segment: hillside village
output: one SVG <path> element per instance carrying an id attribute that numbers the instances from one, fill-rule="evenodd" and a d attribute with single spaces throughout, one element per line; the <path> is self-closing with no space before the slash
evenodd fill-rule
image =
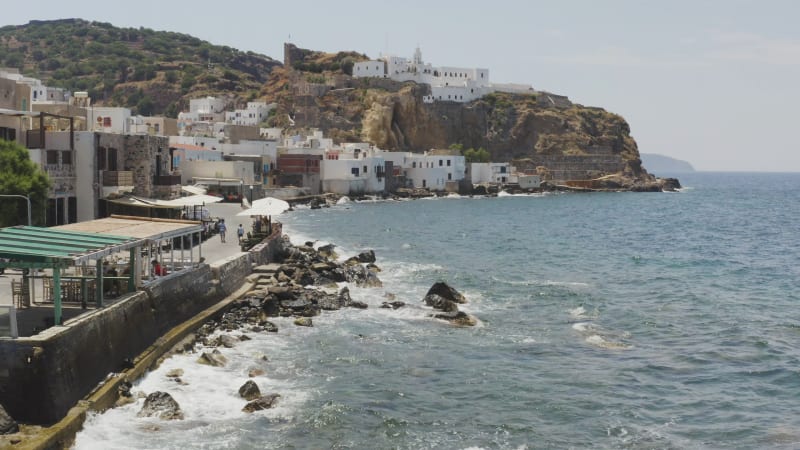
<path id="1" fill-rule="evenodd" d="M 460 150 L 434 149 L 421 153 L 383 150 L 366 142 L 337 142 L 315 129 L 287 134 L 281 129 L 262 126 L 275 111 L 276 105 L 252 100 L 242 109 L 227 108 L 226 99 L 209 96 L 190 100 L 188 109 L 175 118 L 134 116 L 129 108 L 94 105 L 88 93 L 48 87 L 41 80 L 21 74 L 17 69 L 0 68 L 0 138 L 20 143 L 29 150 L 31 159 L 42 167 L 53 183 L 47 207 L 46 226 L 89 220 L 140 205 L 177 206 L 186 186 L 199 185 L 211 195 L 223 196 L 227 201 L 253 200 L 267 196 L 293 198 L 329 193 L 351 196 L 405 194 L 416 191 L 418 195 L 451 192 L 471 193 L 475 184 L 517 185 L 522 189 L 538 189 L 542 179 L 535 167 L 519 172 L 509 163 L 474 162 L 468 163 Z M 395 57 L 358 63 L 353 67 L 358 77 L 387 77 L 431 83 L 432 93 L 424 101 L 467 101 L 497 90 L 526 91 L 532 87 L 488 84 L 488 69 L 435 68 L 423 62 L 418 48 L 413 61 Z"/>

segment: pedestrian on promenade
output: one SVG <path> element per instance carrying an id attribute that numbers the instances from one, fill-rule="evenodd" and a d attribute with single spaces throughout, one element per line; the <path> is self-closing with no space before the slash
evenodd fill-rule
<path id="1" fill-rule="evenodd" d="M 218 225 L 218 229 L 222 243 L 226 243 L 225 237 L 226 229 L 226 225 L 224 221 L 224 219 L 220 219 L 220 221 Z"/>
<path id="2" fill-rule="evenodd" d="M 244 234 L 244 229 L 242 224 L 239 224 L 237 231 L 238 241 L 241 246 L 243 240 Z"/>

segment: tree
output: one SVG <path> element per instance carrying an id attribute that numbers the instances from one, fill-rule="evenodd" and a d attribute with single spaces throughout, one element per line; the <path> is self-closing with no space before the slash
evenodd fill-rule
<path id="1" fill-rule="evenodd" d="M 473 148 L 468 149 L 463 152 L 467 163 L 476 162 L 490 162 L 491 156 L 488 151 L 481 147 L 476 150 Z"/>
<path id="2" fill-rule="evenodd" d="M 47 176 L 38 165 L 31 161 L 28 150 L 14 142 L 0 139 L 0 194 L 25 195 L 30 198 L 32 205 L 31 215 L 35 224 L 41 224 L 50 186 L 50 181 Z M 6 198 L 0 197 L 0 227 L 14 226 L 27 223 L 28 213 L 25 199 Z"/>

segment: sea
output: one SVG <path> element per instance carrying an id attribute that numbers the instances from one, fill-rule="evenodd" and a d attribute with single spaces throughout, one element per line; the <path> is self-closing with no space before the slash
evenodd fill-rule
<path id="1" fill-rule="evenodd" d="M 168 391 L 181 406 L 186 419 L 173 421 L 136 417 L 144 400 L 89 417 L 74 446 L 79 449 L 505 449 L 576 448 L 640 449 L 799 448 L 800 444 L 800 173 L 696 173 L 679 175 L 684 188 L 674 193 L 563 193 L 485 197 L 449 197 L 408 201 L 347 201 L 319 210 L 298 208 L 279 217 L 293 243 L 334 244 L 341 260 L 370 248 L 376 252 L 383 288 L 350 288 L 352 298 L 368 303 L 369 308 L 326 312 L 313 319 L 313 328 L 294 326 L 290 318 L 275 318 L 279 333 L 245 333 L 252 339 L 222 352 L 230 361 L 224 369 L 197 364 L 198 353 L 174 356 L 133 386 L 133 392 Z M 432 310 L 421 301 L 431 285 L 444 280 L 468 298 L 462 309 L 479 319 L 476 327 L 455 327 L 431 317 Z M 252 378 L 263 392 L 281 395 L 277 407 L 247 415 L 237 391 L 255 367 L 265 374 Z M 166 376 L 168 371 L 182 368 L 181 385 Z M 398 310 L 380 308 L 387 300 L 407 303 Z"/>

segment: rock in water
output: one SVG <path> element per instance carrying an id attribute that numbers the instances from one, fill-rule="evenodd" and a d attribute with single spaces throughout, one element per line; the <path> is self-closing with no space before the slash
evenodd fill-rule
<path id="1" fill-rule="evenodd" d="M 312 327 L 313 326 L 312 319 L 307 317 L 301 317 L 294 320 L 294 324 L 298 326 Z"/>
<path id="2" fill-rule="evenodd" d="M 356 256 L 356 258 L 359 262 L 364 263 L 375 263 L 376 259 L 375 254 L 373 250 L 369 250 L 367 251 L 361 252 L 360 254 Z"/>
<path id="3" fill-rule="evenodd" d="M 432 295 L 436 295 L 450 301 L 461 304 L 466 303 L 466 299 L 463 295 L 453 288 L 444 282 L 435 282 L 426 294 L 426 298 Z"/>
<path id="4" fill-rule="evenodd" d="M 242 409 L 243 412 L 252 413 L 252 412 L 272 408 L 277 404 L 277 399 L 281 396 L 278 394 L 268 394 L 250 402 Z"/>
<path id="5" fill-rule="evenodd" d="M 474 326 L 477 324 L 477 320 L 473 317 L 461 311 L 439 314 L 434 315 L 435 318 L 449 321 L 452 324 L 458 326 Z"/>
<path id="6" fill-rule="evenodd" d="M 15 433 L 19 431 L 19 427 L 15 420 L 6 412 L 4 408 L 0 404 L 0 435 L 4 434 L 8 434 Z"/>
<path id="7" fill-rule="evenodd" d="M 219 336 L 218 341 L 219 345 L 220 345 L 226 348 L 232 348 L 236 345 L 237 341 L 237 339 L 230 335 L 225 334 Z"/>
<path id="8" fill-rule="evenodd" d="M 247 380 L 240 388 L 238 392 L 241 397 L 249 401 L 257 399 L 261 397 L 260 389 L 258 387 L 256 383 L 251 380 Z"/>
<path id="9" fill-rule="evenodd" d="M 141 410 L 137 416 L 140 417 L 151 417 L 155 416 L 163 420 L 182 420 L 184 416 L 177 402 L 168 393 L 157 391 L 148 395 Z"/>
<path id="10" fill-rule="evenodd" d="M 204 352 L 198 359 L 198 363 L 202 364 L 209 365 L 216 367 L 223 367 L 227 364 L 227 359 L 220 353 L 215 351 L 211 353 Z"/>
<path id="11" fill-rule="evenodd" d="M 405 303 L 401 301 L 395 301 L 391 302 L 383 302 L 381 306 L 381 308 L 393 309 L 395 310 L 404 306 L 405 306 Z"/>

